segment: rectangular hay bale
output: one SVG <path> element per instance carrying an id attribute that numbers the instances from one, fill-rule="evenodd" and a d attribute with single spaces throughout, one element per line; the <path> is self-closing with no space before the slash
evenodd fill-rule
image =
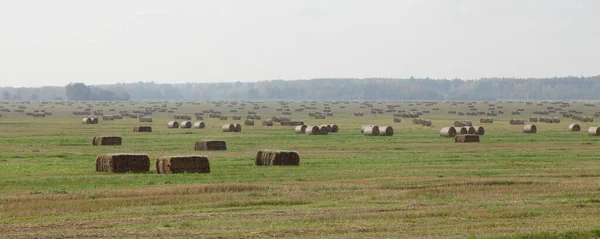
<path id="1" fill-rule="evenodd" d="M 479 135 L 475 134 L 461 134 L 455 136 L 455 143 L 459 143 L 474 142 L 480 142 L 480 140 Z"/>
<path id="2" fill-rule="evenodd" d="M 118 136 L 101 136 L 99 137 L 93 137 L 92 144 L 93 146 L 110 145 L 121 145 L 122 143 L 122 137 Z"/>
<path id="3" fill-rule="evenodd" d="M 171 156 L 161 157 L 156 159 L 156 173 L 161 174 L 187 173 L 210 173 L 210 166 L 209 161 L 207 156 L 195 155 L 191 156 Z"/>
<path id="4" fill-rule="evenodd" d="M 207 150 L 225 150 L 227 149 L 226 145 L 226 141 L 218 140 L 201 140 L 195 142 L 194 150 L 198 151 Z"/>
<path id="5" fill-rule="evenodd" d="M 133 128 L 133 132 L 152 132 L 152 127 L 150 126 L 134 126 Z"/>
<path id="6" fill-rule="evenodd" d="M 264 149 L 259 149 L 255 158 L 255 164 L 259 166 L 262 165 L 293 165 L 298 166 L 300 160 L 298 152 L 294 151 L 274 150 Z"/>
<path id="7" fill-rule="evenodd" d="M 150 160 L 148 154 L 127 154 L 122 153 L 118 154 L 102 154 L 97 156 L 96 161 L 96 171 L 99 172 L 126 173 L 126 172 L 141 173 L 148 172 L 150 167 Z"/>

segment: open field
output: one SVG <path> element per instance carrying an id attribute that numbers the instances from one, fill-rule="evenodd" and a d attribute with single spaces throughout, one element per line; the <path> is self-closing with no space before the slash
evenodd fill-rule
<path id="1" fill-rule="evenodd" d="M 568 132 L 568 125 L 576 121 L 562 117 L 558 112 L 548 115 L 562 119 L 560 123 L 536 122 L 537 134 L 523 134 L 523 125 L 509 125 L 509 119 L 529 119 L 533 112 L 559 106 L 550 102 L 527 105 L 521 102 L 476 102 L 473 107 L 487 112 L 490 104 L 503 107 L 504 114 L 495 116 L 492 124 L 479 124 L 479 116 L 448 114 L 448 111 L 468 112 L 467 105 L 441 102 L 431 105 L 414 102 L 373 102 L 373 108 L 386 109 L 386 104 L 397 104 L 396 110 L 431 111 L 421 117 L 433 120 L 430 127 L 412 124 L 411 118 L 402 118 L 402 123 L 393 123 L 393 111 L 373 116 L 369 107 L 361 108 L 358 103 L 328 102 L 334 115 L 321 120 L 309 117 L 307 113 L 324 110 L 324 102 L 289 102 L 292 120 L 314 125 L 333 123 L 340 127 L 340 132 L 322 136 L 295 135 L 293 126 L 261 127 L 261 121 L 281 113 L 275 109 L 284 108 L 277 102 L 256 103 L 268 107 L 254 110 L 252 102 L 230 107 L 202 101 L 175 106 L 177 102 L 149 102 L 91 103 L 92 110 L 103 109 L 104 115 L 166 104 L 175 113 L 153 112 L 151 123 L 139 123 L 138 119 L 100 120 L 99 124 L 81 124 L 82 117 L 70 113 L 87 107 L 87 103 L 78 102 L 72 105 L 6 102 L 0 106 L 14 111 L 0 113 L 0 238 L 112 238 L 116 237 L 235 238 L 290 237 L 313 238 L 462 238 L 466 237 L 547 238 L 600 238 L 600 137 L 588 136 L 587 128 L 600 126 L 600 122 L 579 122 L 582 132 Z M 151 159 L 150 173 L 118 174 L 95 172 L 95 155 L 107 153 L 147 153 Z M 210 160 L 211 173 L 206 174 L 154 174 L 154 159 L 164 156 L 206 154 Z M 455 120 L 470 120 L 486 129 L 480 143 L 454 143 L 453 138 L 439 137 L 439 129 L 452 125 Z M 294 150 L 300 152 L 300 166 L 255 166 L 253 159 L 258 149 Z M 220 110 L 229 120 L 204 117 L 205 129 L 168 129 L 167 124 L 176 113 L 189 115 L 209 109 Z M 257 111 L 263 117 L 252 126 L 244 126 L 241 133 L 224 133 L 221 128 L 224 123 L 243 123 L 247 111 Z M 362 135 L 359 128 L 364 124 L 391 125 L 394 129 L 393 137 L 371 137 Z M 227 151 L 194 151 L 194 141 L 208 139 L 227 141 Z M 123 146 L 91 146 L 92 137 L 106 135 L 123 136 Z M 560 111 L 575 110 L 589 117 L 600 110 L 600 106 L 585 106 L 583 102 L 571 102 Z M 34 118 L 13 110 L 26 105 L 25 113 L 42 108 L 53 113 L 43 118 Z M 152 133 L 132 132 L 132 126 L 152 125 Z M 316 108 L 295 112 L 302 105 Z M 243 120 L 231 120 L 232 115 L 241 115 Z M 355 117 L 353 112 L 363 112 L 365 116 Z M 510 115 L 518 109 L 523 109 L 520 115 Z"/>

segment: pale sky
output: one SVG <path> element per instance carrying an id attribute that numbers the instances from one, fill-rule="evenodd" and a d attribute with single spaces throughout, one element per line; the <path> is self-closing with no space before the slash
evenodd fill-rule
<path id="1" fill-rule="evenodd" d="M 600 75 L 600 0 L 312 0 L 208 0 L 204 1 L 144 0 L 0 0 L 0 86 L 62 86 L 72 82 L 83 82 L 87 84 L 105 84 L 121 82 L 153 81 L 159 83 L 256 81 L 276 79 L 288 80 L 332 77 L 349 78 L 384 77 L 393 78 L 423 77 L 475 79 L 485 77 L 525 77 L 586 76 Z"/>

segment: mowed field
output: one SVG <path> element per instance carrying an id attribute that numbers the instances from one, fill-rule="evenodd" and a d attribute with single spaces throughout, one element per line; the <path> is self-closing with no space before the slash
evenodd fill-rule
<path id="1" fill-rule="evenodd" d="M 374 108 L 386 110 L 388 104 L 401 105 L 394 110 L 431 111 L 421 117 L 432 120 L 432 127 L 411 124 L 412 118 L 402 118 L 402 123 L 393 123 L 393 112 L 376 115 L 354 102 L 287 102 L 292 114 L 287 117 L 313 125 L 338 124 L 340 132 L 322 136 L 295 135 L 293 126 L 261 127 L 261 121 L 281 113 L 275 109 L 284 108 L 279 102 L 261 102 L 255 104 L 268 107 L 254 110 L 251 102 L 217 105 L 207 101 L 185 102 L 177 108 L 176 102 L 90 103 L 93 110 L 103 109 L 105 115 L 167 104 L 175 113 L 153 113 L 153 123 L 141 123 L 131 118 L 109 121 L 102 120 L 96 125 L 81 124 L 82 117 L 70 113 L 89 106 L 81 101 L 72 105 L 9 102 L 0 105 L 7 110 L 26 105 L 25 112 L 44 109 L 53 113 L 45 118 L 34 118 L 23 113 L 3 112 L 0 121 L 0 238 L 261 238 L 265 237 L 308 238 L 600 238 L 600 137 L 588 136 L 587 129 L 592 126 L 600 126 L 599 122 L 580 123 L 582 132 L 569 132 L 568 125 L 575 122 L 556 113 L 549 115 L 562 118 L 560 123 L 536 123 L 537 134 L 523 134 L 523 125 L 509 125 L 509 119 L 529 119 L 533 112 L 559 106 L 550 102 L 527 105 L 522 102 L 478 102 L 473 104 L 479 111 L 487 111 L 490 104 L 504 107 L 505 114 L 496 116 L 492 124 L 479 124 L 479 116 L 458 116 L 447 111 L 468 112 L 467 105 L 441 102 L 431 105 L 415 102 L 372 102 Z M 95 172 L 95 156 L 107 153 L 147 153 L 151 159 L 150 172 L 117 174 Z M 209 157 L 211 172 L 207 174 L 154 174 L 154 158 L 176 155 L 205 155 Z M 454 138 L 439 137 L 440 128 L 453 125 L 454 120 L 470 120 L 486 129 L 480 143 L 454 143 Z M 254 166 L 254 157 L 258 149 L 296 150 L 300 155 L 300 166 Z M 176 113 L 189 115 L 211 109 L 220 111 L 230 119 L 222 120 L 205 117 L 206 129 L 168 129 L 167 124 Z M 243 126 L 242 133 L 225 133 L 220 129 L 224 123 L 243 123 L 247 111 L 257 111 L 263 117 L 253 126 Z M 396 133 L 391 137 L 370 137 L 361 134 L 360 127 L 365 124 L 391 125 Z M 227 151 L 194 151 L 194 141 L 210 139 L 227 141 Z M 93 136 L 123 136 L 122 146 L 91 146 Z M 590 117 L 600 110 L 598 106 L 584 106 L 584 102 L 571 102 L 560 111 L 577 110 Z M 334 114 L 326 119 L 313 119 L 307 113 L 323 110 L 326 103 Z M 132 126 L 152 125 L 152 133 L 134 133 Z M 318 108 L 294 112 L 301 105 Z M 521 115 L 510 115 L 516 109 L 524 109 Z M 353 112 L 364 112 L 366 116 L 354 117 Z M 231 120 L 232 115 L 241 115 L 243 120 Z"/>

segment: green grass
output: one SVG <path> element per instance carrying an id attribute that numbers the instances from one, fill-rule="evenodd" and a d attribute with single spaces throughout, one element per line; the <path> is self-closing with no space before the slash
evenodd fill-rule
<path id="1" fill-rule="evenodd" d="M 291 237 L 315 238 L 597 238 L 600 227 L 600 165 L 597 150 L 600 138 L 588 136 L 586 132 L 567 132 L 568 118 L 557 124 L 537 123 L 538 134 L 522 134 L 522 126 L 511 126 L 506 122 L 512 118 L 527 119 L 532 112 L 547 107 L 514 103 L 494 103 L 504 106 L 507 113 L 518 108 L 526 108 L 523 116 L 500 115 L 493 124 L 483 124 L 487 132 L 479 143 L 455 144 L 452 139 L 437 136 L 439 129 L 459 119 L 469 119 L 477 123 L 479 117 L 448 115 L 449 110 L 466 111 L 466 106 L 445 104 L 407 106 L 407 102 L 395 102 L 403 105 L 403 110 L 441 108 L 424 117 L 433 119 L 433 127 L 414 126 L 408 118 L 399 124 L 393 123 L 391 115 L 371 116 L 357 104 L 350 104 L 344 109 L 330 105 L 335 115 L 325 120 L 310 119 L 307 115 L 311 110 L 292 113 L 291 118 L 311 124 L 337 123 L 341 132 L 324 136 L 294 135 L 293 127 L 275 126 L 245 126 L 242 133 L 222 133 L 221 124 L 233 122 L 206 118 L 207 129 L 167 129 L 166 122 L 172 119 L 172 114 L 154 113 L 154 123 L 141 123 L 153 127 L 153 133 L 133 133 L 130 128 L 141 124 L 135 119 L 102 121 L 97 125 L 82 125 L 79 116 L 70 115 L 76 106 L 29 105 L 27 109 L 46 108 L 54 114 L 44 119 L 32 119 L 20 113 L 3 113 L 0 124 L 0 230 L 5 237 L 23 238 L 40 237 L 111 238 L 120 237 L 233 238 Z M 152 163 L 149 174 L 115 174 L 94 172 L 96 155 L 117 152 L 146 153 L 153 159 L 162 156 L 201 154 L 209 156 L 211 167 L 210 174 L 155 174 Z M 298 150 L 301 159 L 299 167 L 262 167 L 254 165 L 253 158 L 257 149 Z M 396 134 L 392 137 L 369 137 L 359 134 L 362 124 L 392 125 Z M 228 151 L 193 151 L 194 141 L 204 139 L 227 140 Z M 198 105 L 187 103 L 175 112 L 190 114 L 206 109 L 221 110 L 224 114 L 233 115 L 226 103 L 218 109 L 206 101 Z M 91 137 L 115 134 L 123 137 L 123 146 L 91 147 Z M 120 107 L 93 103 L 94 109 L 136 110 L 140 106 L 160 105 L 164 103 L 136 102 Z M 267 102 L 268 108 L 259 110 L 263 118 L 279 115 L 277 102 Z M 583 110 L 587 116 L 597 111 L 580 103 L 571 103 L 571 109 Z M 291 102 L 292 109 L 311 102 Z M 358 110 L 366 113 L 364 117 L 351 117 Z M 597 123 L 581 123 L 583 131 Z M 486 109 L 488 104 L 478 103 L 477 109 Z M 375 104 L 375 108 L 385 108 L 386 103 Z M 253 108 L 250 103 L 239 114 Z M 322 101 L 315 104 L 322 110 Z"/>

